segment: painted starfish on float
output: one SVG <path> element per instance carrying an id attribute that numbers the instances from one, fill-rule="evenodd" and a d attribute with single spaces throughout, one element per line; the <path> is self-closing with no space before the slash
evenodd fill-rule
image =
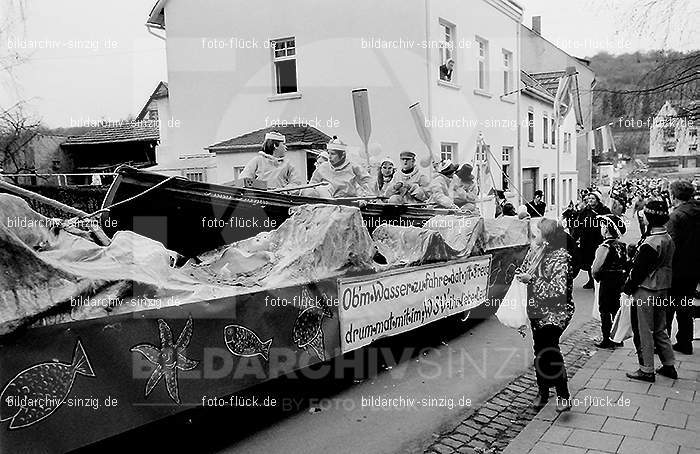
<path id="1" fill-rule="evenodd" d="M 192 370 L 198 365 L 199 361 L 190 360 L 184 355 L 192 335 L 192 319 L 190 315 L 176 343 L 173 343 L 173 338 L 169 325 L 162 319 L 158 319 L 158 324 L 161 343 L 160 349 L 150 344 L 141 344 L 131 348 L 131 352 L 139 352 L 150 362 L 156 366 L 146 385 L 145 397 L 148 397 L 161 378 L 165 377 L 166 388 L 171 399 L 180 405 L 179 391 L 177 377 L 177 370 Z"/>

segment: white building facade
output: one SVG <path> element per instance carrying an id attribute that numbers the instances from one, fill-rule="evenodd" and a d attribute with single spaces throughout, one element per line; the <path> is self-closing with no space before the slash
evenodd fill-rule
<path id="1" fill-rule="evenodd" d="M 490 164 L 499 187 L 503 179 L 500 172 L 517 164 L 518 136 L 518 89 L 520 66 L 519 38 L 522 8 L 511 0 L 429 0 L 422 2 L 359 0 L 351 3 L 310 1 L 300 2 L 271 1 L 254 4 L 236 0 L 159 0 L 149 19 L 149 27 L 166 36 L 170 107 L 177 126 L 167 131 L 168 144 L 161 149 L 164 162 L 201 162 L 206 181 L 225 182 L 234 178 L 234 170 L 203 155 L 207 146 L 256 130 L 276 125 L 308 125 L 353 145 L 355 156 L 361 156 L 361 142 L 356 131 L 351 91 L 360 87 L 368 89 L 372 124 L 370 146 L 375 160 L 387 155 L 397 160 L 400 150 L 413 150 L 421 157 L 428 153 L 419 137 L 407 107 L 419 101 L 431 128 L 434 153 L 458 163 L 473 161 L 478 137 L 483 136 L 496 160 Z M 452 58 L 455 67 L 449 78 L 441 73 L 440 67 Z"/>
<path id="2" fill-rule="evenodd" d="M 547 203 L 547 215 L 556 216 L 556 204 L 560 203 L 560 212 L 564 210 L 571 200 L 576 202 L 578 189 L 577 152 L 577 122 L 574 108 L 569 110 L 557 132 L 554 114 L 554 94 L 539 83 L 527 73 L 523 72 L 520 77 L 525 87 L 521 93 L 521 105 L 523 113 L 523 124 L 526 126 L 521 129 L 523 195 L 531 201 L 535 190 L 542 190 L 544 194 L 543 200 Z M 556 185 L 557 167 L 557 159 L 559 159 L 560 185 Z"/>

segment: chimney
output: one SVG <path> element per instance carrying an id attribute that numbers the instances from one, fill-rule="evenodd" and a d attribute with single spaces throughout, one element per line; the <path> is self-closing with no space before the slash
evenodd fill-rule
<path id="1" fill-rule="evenodd" d="M 541 16 L 533 16 L 532 19 L 532 30 L 539 35 L 541 35 Z"/>

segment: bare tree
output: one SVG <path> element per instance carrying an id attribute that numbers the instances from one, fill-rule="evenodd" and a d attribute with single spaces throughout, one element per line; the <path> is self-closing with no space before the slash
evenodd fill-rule
<path id="1" fill-rule="evenodd" d="M 33 118 L 25 111 L 23 102 L 19 102 L 7 109 L 0 108 L 0 168 L 6 173 L 36 173 L 34 158 L 31 148 L 31 142 L 40 134 L 42 129 L 41 122 Z M 18 183 L 18 177 L 13 177 L 14 181 Z"/>
<path id="2" fill-rule="evenodd" d="M 0 46 L 0 90 L 3 84 L 5 89 L 15 88 L 14 70 L 19 66 L 27 61 L 28 55 L 21 50 L 18 46 L 10 46 L 5 44 L 24 39 L 24 30 L 26 5 L 25 0 L 0 0 L 0 42 L 4 44 Z"/>

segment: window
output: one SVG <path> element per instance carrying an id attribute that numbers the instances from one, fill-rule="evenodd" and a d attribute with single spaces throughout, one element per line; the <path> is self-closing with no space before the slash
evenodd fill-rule
<path id="1" fill-rule="evenodd" d="M 506 192 L 509 188 L 510 170 L 511 166 L 510 161 L 512 153 L 512 147 L 503 147 L 502 152 L 502 190 Z"/>
<path id="2" fill-rule="evenodd" d="M 440 155 L 440 159 L 444 161 L 448 159 L 454 162 L 457 160 L 457 143 L 441 143 Z"/>
<path id="3" fill-rule="evenodd" d="M 504 49 L 503 50 L 503 93 L 506 94 L 513 90 L 512 74 L 513 62 L 513 57 L 512 53 Z"/>
<path id="4" fill-rule="evenodd" d="M 573 183 L 572 185 L 573 179 L 569 179 L 568 182 L 568 192 L 570 201 L 574 199 L 573 192 Z"/>
<path id="5" fill-rule="evenodd" d="M 663 128 L 663 135 L 664 139 L 670 139 L 675 137 L 675 131 L 673 127 L 667 127 Z"/>
<path id="6" fill-rule="evenodd" d="M 528 140 L 529 144 L 534 144 L 534 112 L 530 109 L 528 112 Z"/>
<path id="7" fill-rule="evenodd" d="M 156 122 L 160 119 L 159 118 L 158 109 L 150 109 L 147 114 L 146 116 L 146 120 Z"/>
<path id="8" fill-rule="evenodd" d="M 487 154 L 490 149 L 490 145 L 484 145 L 482 146 L 478 146 L 476 152 L 476 161 L 482 163 L 487 161 Z"/>
<path id="9" fill-rule="evenodd" d="M 555 179 L 553 176 L 550 180 L 550 203 L 551 205 L 555 205 L 556 201 L 556 186 Z"/>
<path id="10" fill-rule="evenodd" d="M 675 152 L 675 144 L 667 144 L 664 146 L 664 150 L 667 152 Z"/>
<path id="11" fill-rule="evenodd" d="M 689 151 L 694 151 L 695 153 L 698 149 L 698 144 L 696 143 L 689 145 Z"/>
<path id="12" fill-rule="evenodd" d="M 542 201 L 546 202 L 549 199 L 547 198 L 548 192 L 548 179 L 547 175 L 544 175 L 543 178 L 543 183 L 542 187 L 543 195 Z"/>
<path id="13" fill-rule="evenodd" d="M 564 139 L 563 148 L 563 152 L 567 153 L 570 152 L 570 133 L 566 133 L 566 131 L 563 135 L 563 141 Z"/>
<path id="14" fill-rule="evenodd" d="M 273 59 L 277 94 L 293 93 L 298 91 L 297 82 L 296 57 L 295 38 L 289 38 L 272 41 Z"/>
<path id="15" fill-rule="evenodd" d="M 694 129 L 689 129 L 688 134 L 690 138 L 697 138 L 698 134 L 698 130 L 693 128 Z"/>
<path id="16" fill-rule="evenodd" d="M 234 166 L 233 170 L 234 172 L 234 180 L 238 180 L 240 178 L 240 174 L 241 174 L 245 167 L 246 166 Z"/>
<path id="17" fill-rule="evenodd" d="M 185 177 L 190 180 L 198 182 L 203 182 L 205 181 L 204 176 L 204 172 L 200 171 L 188 171 L 185 173 Z"/>
<path id="18" fill-rule="evenodd" d="M 456 65 L 454 51 L 454 45 L 456 33 L 455 26 L 441 19 L 440 24 L 442 39 L 440 42 L 440 79 L 444 81 L 451 82 L 455 80 L 455 73 Z M 450 64 L 447 63 L 451 60 Z"/>
<path id="19" fill-rule="evenodd" d="M 489 65 L 488 50 L 488 41 L 487 41 L 476 36 L 475 42 L 476 41 L 478 45 L 477 66 L 477 88 L 484 91 L 488 90 L 488 69 Z"/>
<path id="20" fill-rule="evenodd" d="M 547 145 L 549 140 L 549 126 L 550 122 L 548 117 L 546 113 L 543 116 L 543 144 Z"/>
<path id="21" fill-rule="evenodd" d="M 502 161 L 505 165 L 507 162 L 509 165 L 512 152 L 512 147 L 503 147 L 502 154 Z"/>
<path id="22" fill-rule="evenodd" d="M 554 146 L 556 143 L 556 135 L 555 120 L 553 117 L 551 120 L 551 144 Z"/>

